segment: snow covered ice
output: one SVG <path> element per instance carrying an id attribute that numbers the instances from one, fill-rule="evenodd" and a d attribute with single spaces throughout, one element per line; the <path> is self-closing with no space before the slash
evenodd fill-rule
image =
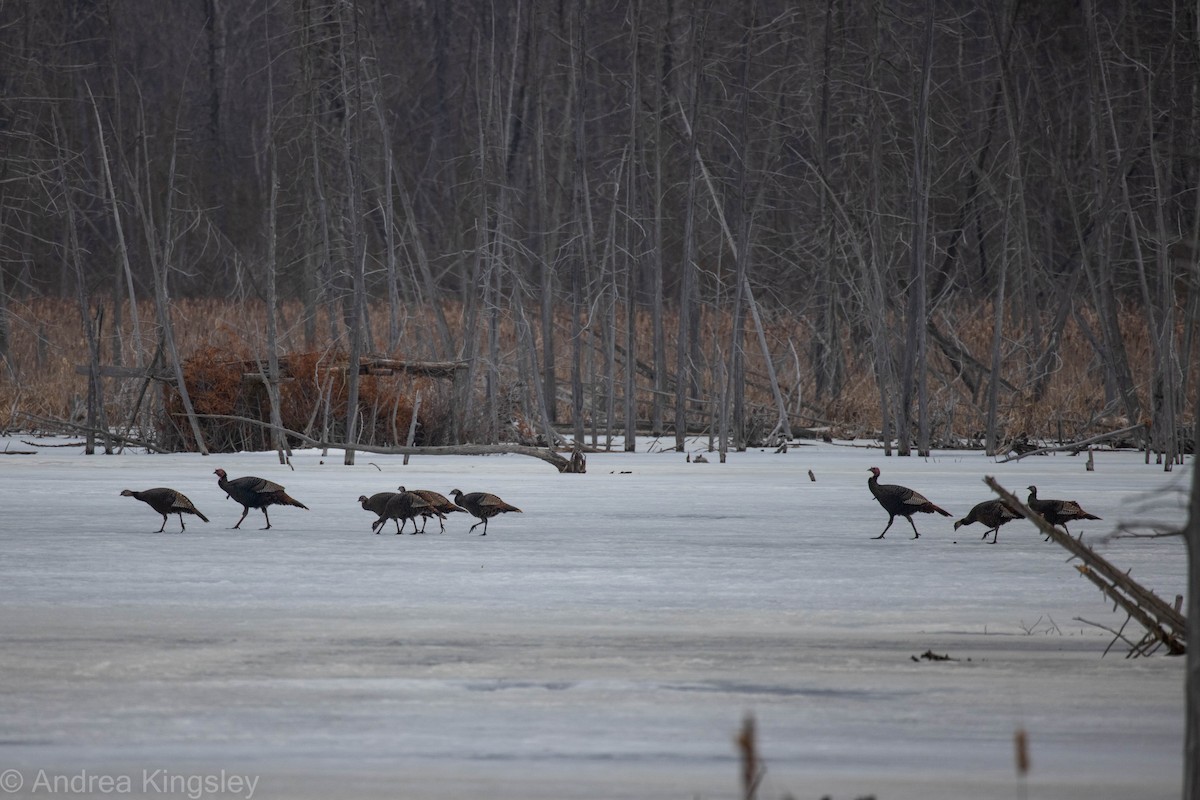
<path id="1" fill-rule="evenodd" d="M 37 774 L 136 775 L 126 796 L 176 796 L 142 784 L 142 773 L 256 776 L 256 798 L 733 798 L 739 795 L 735 736 L 745 714 L 753 714 L 767 771 L 760 798 L 1010 798 L 1016 795 L 1013 732 L 1029 732 L 1031 798 L 1174 798 L 1180 794 L 1184 660 L 1161 655 L 1131 661 L 1120 644 L 1102 658 L 1113 636 L 1076 618 L 1116 628 L 1125 620 L 1027 521 L 1001 527 L 998 545 L 981 542 L 984 526 L 951 527 L 990 492 L 980 479 L 989 474 L 1020 496 L 1034 483 L 1043 497 L 1074 499 L 1104 521 L 1071 524 L 1094 543 L 1122 522 L 1184 523 L 1191 466 L 1167 474 L 1135 453 L 1097 452 L 1095 473 L 1084 471 L 1084 458 L 1061 454 L 1000 464 L 978 453 L 940 452 L 930 459 L 883 458 L 881 451 L 823 444 L 729 455 L 729 463 L 690 464 L 677 452 L 644 452 L 589 455 L 587 475 L 559 475 L 543 461 L 519 456 L 411 458 L 360 453 L 356 467 L 342 466 L 342 452 L 296 451 L 290 470 L 271 453 L 85 456 L 75 447 L 0 458 L 0 770 L 15 770 L 24 783 L 12 796 L 31 796 Z M 356 497 L 400 486 L 494 492 L 525 512 L 494 518 L 485 537 L 465 533 L 474 519 L 459 513 L 420 536 L 374 535 Z M 1107 541 L 1101 552 L 1170 602 L 1186 588 L 1186 551 L 1179 537 Z M 312 510 L 272 506 L 269 532 L 256 509 L 232 532 L 241 509 L 216 487 L 215 468 L 272 479 Z M 875 542 L 888 518 L 866 486 L 870 466 L 952 512 L 952 519 L 917 514 L 918 540 L 903 519 Z M 160 515 L 120 491 L 166 485 L 185 493 L 212 522 L 173 516 L 159 535 Z M 928 649 L 951 661 L 913 660 Z"/>

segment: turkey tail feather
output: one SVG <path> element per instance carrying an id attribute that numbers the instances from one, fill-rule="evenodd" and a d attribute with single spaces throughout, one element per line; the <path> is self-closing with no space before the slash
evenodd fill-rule
<path id="1" fill-rule="evenodd" d="M 295 499 L 285 493 L 281 493 L 281 498 L 284 504 L 295 506 L 307 510 L 309 510 L 307 506 Z"/>

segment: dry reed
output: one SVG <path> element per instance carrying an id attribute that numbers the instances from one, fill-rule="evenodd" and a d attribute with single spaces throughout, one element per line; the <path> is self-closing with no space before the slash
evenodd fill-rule
<path id="1" fill-rule="evenodd" d="M 37 298 L 10 303 L 10 369 L 0 371 L 0 426 L 9 429 L 29 428 L 28 416 L 82 421 L 86 402 L 86 377 L 76 371 L 88 359 L 77 306 L 63 299 Z M 1026 333 L 1012 326 L 1005 337 L 1003 375 L 1015 389 L 1002 391 L 999 426 L 1007 440 L 1081 437 L 1129 424 L 1106 396 L 1099 359 L 1073 320 L 1064 331 L 1059 360 L 1042 399 L 1032 399 L 1025 370 L 1037 357 Z M 263 353 L 265 322 L 261 305 L 211 299 L 183 299 L 171 307 L 175 337 L 196 388 L 193 399 L 199 413 L 244 413 L 265 418 L 265 397 L 243 390 L 241 373 L 223 373 L 224 362 L 250 361 Z M 779 314 L 767 319 L 766 336 L 794 425 L 821 426 L 837 437 L 871 438 L 879 435 L 881 416 L 871 358 L 847 338 L 842 344 L 844 379 L 836 394 L 817 398 L 809 359 L 810 333 L 806 319 Z M 304 310 L 298 303 L 284 303 L 280 312 L 280 352 L 294 355 L 291 380 L 280 389 L 285 426 L 303 428 L 345 416 L 344 388 L 327 368 L 346 347 L 343 321 L 325 309 L 319 309 L 312 339 L 305 340 Z M 961 376 L 952 362 L 930 342 L 929 406 L 935 442 L 948 444 L 977 439 L 985 425 L 987 372 L 971 367 Z M 477 324 L 476 418 L 464 421 L 467 434 L 493 424 L 507 431 L 515 424 L 527 427 L 535 389 L 518 371 L 520 348 L 511 314 L 501 314 L 496 420 L 483 419 L 482 382 L 487 371 L 486 318 Z M 407 431 L 413 392 L 422 388 L 421 429 L 435 438 L 451 416 L 451 398 L 435 386 L 398 379 L 365 379 L 359 409 L 371 426 L 368 436 L 391 440 L 394 431 Z M 405 309 L 399 346 L 387 348 L 386 308 L 372 305 L 370 334 L 378 355 L 419 360 L 446 357 L 435 346 L 433 315 L 428 309 Z M 134 341 L 127 304 L 121 308 L 119 336 L 110 323 L 101 332 L 102 362 L 130 366 L 152 360 L 157 341 L 152 305 L 139 306 L 143 340 Z M 986 303 L 938 313 L 934 321 L 980 364 L 988 364 L 993 321 Z M 707 362 L 696 365 L 701 407 L 721 394 L 715 383 L 717 354 L 728 354 L 732 320 L 728 314 L 706 306 L 701 316 L 701 353 Z M 1120 318 L 1137 391 L 1145 409 L 1151 377 L 1150 343 L 1141 315 L 1126 311 Z M 639 421 L 649 420 L 653 401 L 651 317 L 641 309 L 635 318 L 638 363 L 636 408 Z M 752 329 L 747 338 L 747 401 L 752 413 L 773 421 L 775 412 L 761 352 Z M 560 309 L 556 316 L 557 420 L 570 422 L 569 311 Z M 106 411 L 112 424 L 130 419 L 140 386 L 136 379 L 106 379 Z M 585 375 L 585 391 L 604 394 L 604 335 L 599 314 L 585 332 L 585 346 L 593 348 L 592 375 Z M 616 393 L 621 395 L 624 364 L 624 312 L 618 309 Z M 677 318 L 666 313 L 668 373 L 673 372 Z M 449 304 L 444 310 L 457 342 L 462 343 L 463 308 Z M 172 391 L 163 391 L 158 407 L 176 411 Z M 540 358 L 544 348 L 539 324 L 531 326 Z M 663 397 L 667 420 L 673 419 L 673 398 Z M 180 427 L 178 445 L 188 446 L 190 434 Z M 674 392 L 673 374 L 667 374 L 667 393 Z M 605 404 L 586 402 L 587 414 Z"/>

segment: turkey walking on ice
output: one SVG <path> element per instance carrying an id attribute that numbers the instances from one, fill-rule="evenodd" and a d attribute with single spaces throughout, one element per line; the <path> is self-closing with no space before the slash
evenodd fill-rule
<path id="1" fill-rule="evenodd" d="M 882 533 L 872 539 L 882 539 L 897 516 L 903 516 L 908 520 L 914 531 L 914 539 L 920 536 L 911 518 L 912 514 L 919 512 L 926 513 L 937 513 L 947 517 L 952 515 L 933 503 L 916 491 L 901 485 L 879 484 L 878 479 L 880 471 L 876 466 L 868 469 L 873 474 L 868 480 L 869 489 L 880 504 L 889 514 L 889 521 Z"/>
<path id="2" fill-rule="evenodd" d="M 1039 513 L 1052 526 L 1061 525 L 1069 535 L 1068 522 L 1078 520 L 1100 520 L 1101 518 L 1084 511 L 1078 503 L 1072 500 L 1044 499 L 1039 499 L 1037 495 L 1037 487 L 1033 485 L 1027 487 L 1029 491 L 1027 505 L 1033 510 Z"/>
<path id="3" fill-rule="evenodd" d="M 416 518 L 425 514 L 442 515 L 435 510 L 424 499 L 414 492 L 404 491 L 396 494 L 388 500 L 383 515 L 377 522 L 378 528 L 375 532 L 380 533 L 387 520 L 391 519 L 397 521 L 397 534 L 402 533 L 404 527 L 410 519 L 413 523 L 413 534 L 419 533 L 416 526 Z"/>
<path id="4" fill-rule="evenodd" d="M 371 523 L 371 528 L 373 532 L 378 532 L 376 529 L 381 527 L 386 521 L 385 513 L 387 502 L 398 493 L 395 492 L 380 492 L 370 496 L 360 495 L 358 499 L 363 509 L 371 512 L 377 514 L 377 519 Z M 399 527 L 397 522 L 397 532 L 399 532 Z"/>
<path id="5" fill-rule="evenodd" d="M 502 513 L 511 512 L 522 513 L 520 509 L 503 501 L 496 495 L 484 492 L 476 492 L 465 494 L 460 489 L 454 489 L 451 493 L 457 504 L 466 511 L 481 521 L 470 527 L 469 532 L 480 524 L 484 525 L 483 535 L 487 535 L 487 524 L 489 519 Z"/>
<path id="6" fill-rule="evenodd" d="M 421 531 L 423 534 L 427 520 L 434 516 L 438 516 L 441 528 L 440 532 L 444 533 L 445 514 L 459 512 L 466 513 L 464 509 L 456 505 L 445 496 L 435 491 L 430 490 L 414 489 L 412 492 L 420 497 L 428 503 L 433 510 L 421 513 L 422 521 Z M 397 488 L 401 492 L 407 491 L 403 485 Z"/>
<path id="7" fill-rule="evenodd" d="M 955 522 L 954 529 L 956 530 L 961 526 L 979 522 L 988 527 L 982 538 L 986 540 L 988 533 L 993 533 L 993 545 L 997 540 L 999 527 L 1015 519 L 1024 518 L 1023 514 L 1010 508 L 1000 500 L 993 499 L 981 502 L 974 506 L 966 517 Z"/>
<path id="8" fill-rule="evenodd" d="M 218 485 L 232 499 L 244 507 L 243 513 L 233 528 L 237 530 L 251 508 L 261 508 L 267 524 L 263 530 L 271 529 L 267 508 L 272 505 L 291 505 L 307 510 L 308 507 L 286 494 L 283 486 L 268 480 L 253 476 L 246 476 L 229 480 L 225 471 L 219 468 L 213 471 L 218 477 Z"/>
<path id="9" fill-rule="evenodd" d="M 126 489 L 121 492 L 121 496 L 129 496 L 146 503 L 163 517 L 163 524 L 158 533 L 164 532 L 169 514 L 178 514 L 180 519 L 181 531 L 186 529 L 183 519 L 183 514 L 194 514 L 205 522 L 210 521 L 194 505 L 185 495 L 173 489 L 164 487 L 159 487 L 140 491 Z"/>

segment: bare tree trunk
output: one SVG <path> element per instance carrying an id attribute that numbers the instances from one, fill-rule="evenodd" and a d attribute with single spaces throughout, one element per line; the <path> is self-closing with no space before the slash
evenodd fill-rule
<path id="1" fill-rule="evenodd" d="M 135 365 L 139 367 L 143 365 L 140 322 L 132 269 L 124 233 L 119 204 L 109 162 L 102 123 L 98 106 L 89 89 L 89 94 L 97 126 L 97 139 L 109 210 L 112 217 L 120 264 L 123 270 L 130 306 L 130 314 L 133 336 Z M 120 297 L 114 294 L 114 304 L 120 304 Z"/>
<path id="2" fill-rule="evenodd" d="M 389 128 L 383 108 L 383 100 L 377 88 L 377 84 L 373 84 L 373 105 L 375 109 L 379 128 L 383 177 L 383 206 L 382 210 L 385 242 L 386 283 L 388 302 L 388 350 L 392 351 L 398 346 L 400 339 L 399 311 L 401 304 L 397 260 L 397 244 L 395 240 L 395 214 L 393 196 L 394 167 Z M 437 298 L 431 297 L 430 302 L 435 303 Z"/>
<path id="3" fill-rule="evenodd" d="M 479 271 L 478 281 L 473 281 L 464 286 L 464 291 L 469 291 L 473 305 L 470 319 L 475 320 L 480 312 L 487 315 L 486 357 L 483 361 L 484 401 L 482 435 L 489 444 L 496 441 L 498 377 L 497 328 L 498 301 L 495 283 L 503 199 L 497 200 L 495 211 L 491 204 L 490 188 L 497 178 L 490 168 L 488 133 L 495 124 L 491 116 L 494 91 L 493 78 L 476 89 L 482 96 L 478 105 L 476 120 L 476 153 L 478 190 L 476 220 L 475 262 Z M 479 346 L 475 323 L 470 321 L 463 329 L 471 335 L 472 357 L 469 358 L 471 375 L 477 370 L 478 359 L 474 356 Z M 467 408 L 473 407 L 469 400 Z"/>
<path id="4" fill-rule="evenodd" d="M 1200 341 L 1200 264 L 1194 257 L 1188 259 L 1186 288 L 1188 298 L 1185 311 L 1183 341 L 1180 348 L 1180 357 L 1182 370 L 1180 380 L 1181 392 L 1185 394 L 1191 383 L 1193 370 L 1200 359 L 1195 356 L 1197 345 Z M 1191 230 L 1184 242 L 1184 252 L 1200 253 L 1200 185 L 1194 185 L 1192 191 L 1195 198 L 1192 214 Z M 1200 414 L 1194 419 L 1197 435 L 1200 433 Z M 1200 442 L 1200 434 L 1192 438 L 1194 442 Z M 1200 173 L 1192 179 L 1200 182 Z M 1193 123 L 1200 126 L 1200 118 Z M 1200 101 L 1200 92 L 1196 92 L 1197 98 Z M 1194 450 L 1200 447 L 1194 444 Z"/>
<path id="5" fill-rule="evenodd" d="M 736 387 L 731 386 L 725 359 L 720 350 L 719 340 L 715 342 L 716 351 L 714 359 L 716 374 L 713 382 L 718 394 L 717 401 L 717 418 L 716 422 L 717 446 L 720 464 L 726 463 L 730 434 L 729 426 L 731 410 L 729 406 L 729 395 L 731 390 L 736 391 Z"/>
<path id="6" fill-rule="evenodd" d="M 350 247 L 350 269 L 352 273 L 351 307 L 348 314 L 350 343 L 348 363 L 344 466 L 355 465 L 355 446 L 358 436 L 360 381 L 359 366 L 364 350 L 366 319 L 364 315 L 366 243 L 361 223 L 361 190 L 358 163 L 358 138 L 355 128 L 359 123 L 362 107 L 358 20 L 352 15 L 348 21 L 339 8 L 337 29 L 341 95 L 347 110 L 346 118 L 343 122 L 341 144 L 345 178 L 347 213 L 344 222 Z M 347 58 L 346 49 L 352 46 L 354 50 L 351 59 Z"/>
<path id="7" fill-rule="evenodd" d="M 999 261 L 997 283 L 993 301 L 993 313 L 994 317 L 991 350 L 991 364 L 988 387 L 985 433 L 985 449 L 988 456 L 997 456 L 1000 448 L 998 429 L 999 392 L 1002 379 L 1002 347 L 1004 339 L 1004 324 L 1006 313 L 1006 290 L 1009 254 L 1008 250 L 1009 224 L 1010 218 L 1006 207 L 1004 218 L 1004 228 L 1003 239 L 1005 246 L 1003 254 Z"/>
<path id="8" fill-rule="evenodd" d="M 1200 640 L 1200 466 L 1197 456 L 1193 455 L 1192 480 L 1188 521 L 1183 533 L 1187 546 L 1188 572 L 1187 607 L 1187 640 L 1190 645 L 1186 657 L 1185 686 L 1185 731 L 1183 761 L 1184 768 L 1182 800 L 1194 800 L 1200 796 L 1200 647 L 1196 647 Z M 1196 422 L 1196 430 L 1200 433 L 1200 389 L 1198 389 L 1193 406 L 1193 417 Z"/>
<path id="9" fill-rule="evenodd" d="M 1158 319 L 1147 275 L 1147 259 L 1142 248 L 1140 222 L 1131 198 L 1128 178 L 1122 175 L 1121 188 L 1126 220 L 1130 230 L 1130 241 L 1137 270 L 1147 328 L 1150 334 L 1152 366 L 1152 375 L 1150 391 L 1151 413 L 1151 426 L 1148 447 L 1156 452 L 1160 464 L 1165 450 L 1163 423 L 1166 416 L 1164 378 L 1162 368 L 1164 357 L 1161 323 Z M 1167 309 L 1160 309 L 1165 317 Z M 1110 120 L 1113 114 L 1110 105 Z M 1169 461 L 1165 469 L 1170 470 Z"/>
<path id="10" fill-rule="evenodd" d="M 264 138 L 269 167 L 267 216 L 265 226 L 267 250 L 264 267 L 265 318 L 267 363 L 264 382 L 267 394 L 271 426 L 270 433 L 271 447 L 276 451 L 280 464 L 287 464 L 287 442 L 282 433 L 282 420 L 279 389 L 280 373 L 278 353 L 277 243 L 278 235 L 277 216 L 279 187 L 278 152 L 275 140 L 274 90 L 272 61 L 268 58 L 267 79 L 266 127 Z M 264 41 L 269 43 L 271 39 L 269 29 L 264 29 Z M 219 0 L 209 0 L 214 6 Z"/>
<path id="11" fill-rule="evenodd" d="M 627 147 L 614 190 L 610 218 L 606 260 L 609 270 L 607 287 L 600 290 L 606 295 L 605 310 L 605 324 L 603 332 L 605 393 L 605 431 L 606 448 L 611 450 L 616 416 L 616 354 L 618 286 L 617 251 L 618 224 L 617 219 L 618 200 L 620 196 L 620 181 L 629 158 L 629 150 Z"/>
<path id="12" fill-rule="evenodd" d="M 693 365 L 690 359 L 692 325 L 691 316 L 700 312 L 693 305 L 696 281 L 694 260 L 695 242 L 695 215 L 697 174 L 696 159 L 697 154 L 696 133 L 693 129 L 688 137 L 688 179 L 684 207 L 685 216 L 680 271 L 681 276 L 678 305 L 678 323 L 676 347 L 675 392 L 675 448 L 677 452 L 685 452 L 687 427 L 687 403 Z"/>
<path id="13" fill-rule="evenodd" d="M 332 235 L 330 224 L 331 209 L 325 186 L 324 171 L 324 163 L 321 152 L 319 130 L 319 118 L 315 109 L 317 92 L 313 91 L 311 95 L 314 107 L 311 123 L 311 140 L 312 188 L 316 203 L 316 221 L 320 234 L 319 260 L 316 264 L 313 277 L 314 291 L 313 303 L 314 308 L 320 304 L 320 299 L 323 295 L 327 300 L 327 313 L 331 339 L 335 342 L 339 340 L 338 317 L 335 298 L 333 298 L 331 277 L 334 269 L 334 261 Z M 315 321 L 316 316 L 314 312 L 311 317 Z"/>
<path id="14" fill-rule="evenodd" d="M 500 380 L 499 368 L 500 362 L 500 255 L 495 252 L 499 244 L 494 242 L 489 249 L 492 253 L 485 275 L 485 295 L 488 299 L 488 360 L 485 385 L 487 412 L 487 421 L 485 427 L 488 443 L 495 444 L 499 442 L 499 433 L 498 426 L 500 414 L 499 404 Z"/>
<path id="15" fill-rule="evenodd" d="M 306 349 L 311 350 L 316 348 L 318 304 L 318 283 L 320 271 L 320 264 L 315 227 L 311 222 L 315 215 L 311 182 L 306 184 L 303 191 L 303 201 L 304 209 L 300 234 L 303 250 L 301 261 L 301 273 L 298 287 L 302 309 L 303 342 Z"/>
<path id="16" fill-rule="evenodd" d="M 657 154 L 654 169 L 654 244 L 650 255 L 652 294 L 651 309 L 652 345 L 654 369 L 651 397 L 651 436 L 658 437 L 663 436 L 667 387 L 666 344 L 664 311 L 665 297 L 664 290 L 663 205 L 662 172 L 661 154 Z"/>
<path id="17" fill-rule="evenodd" d="M 818 230 L 827 232 L 820 258 L 820 272 L 817 280 L 816 293 L 819 318 L 811 339 L 810 350 L 817 400 L 835 397 L 841 392 L 845 369 L 836 299 L 838 292 L 835 270 L 836 244 L 835 226 L 829 207 L 828 192 L 821 191 L 819 199 L 819 215 Z M 828 0 L 825 11 L 820 104 L 817 139 L 820 146 L 819 164 L 822 176 L 829 176 L 832 156 L 832 138 L 830 134 L 830 113 L 832 73 L 833 31 L 836 0 Z"/>
<path id="18" fill-rule="evenodd" d="M 571 17 L 571 85 L 573 120 L 575 173 L 573 208 L 578 234 L 578 243 L 571 267 L 572 412 L 576 445 L 581 445 L 585 438 L 583 370 L 583 294 L 585 277 L 590 275 L 590 254 L 593 243 L 586 156 L 588 145 L 586 137 L 587 85 L 584 72 L 587 63 L 584 10 L 582 2 L 573 7 Z"/>
<path id="19" fill-rule="evenodd" d="M 62 253 L 64 264 L 69 265 L 75 274 L 76 296 L 88 351 L 87 429 L 85 444 L 85 454 L 92 455 L 95 451 L 95 431 L 102 431 L 105 454 L 112 454 L 112 443 L 107 434 L 108 428 L 105 410 L 103 384 L 100 374 L 100 334 L 103 318 L 103 306 L 98 306 L 94 323 L 89 312 L 88 289 L 78 237 L 78 224 L 72 190 L 67 179 L 65 152 L 62 152 L 58 169 L 62 204 L 65 208 Z M 57 114 L 56 118 L 55 133 L 56 144 L 62 149 Z"/>
<path id="20" fill-rule="evenodd" d="M 1001 16 L 993 12 L 988 18 L 991 35 L 997 51 L 1001 74 L 998 89 L 1003 101 L 1005 124 L 1008 140 L 1009 163 L 1003 205 L 1002 248 L 993 303 L 994 318 L 985 430 L 985 447 L 988 455 L 996 456 L 1000 447 L 998 427 L 999 393 L 1002 382 L 1002 349 L 1007 308 L 1007 286 L 1014 249 L 1020 258 L 1028 256 L 1028 237 L 1025 218 L 1023 170 L 1018 143 L 1018 132 L 1021 126 L 1020 105 L 1014 97 L 1009 64 L 1011 36 L 1011 26 L 1001 30 Z M 1017 244 L 1015 248 L 1012 243 L 1013 234 L 1014 208 L 1016 208 Z"/>
<path id="21" fill-rule="evenodd" d="M 1114 250 L 1111 219 L 1105 209 L 1095 221 L 1098 242 L 1094 258 L 1084 258 L 1103 342 L 1102 358 L 1130 424 L 1137 423 L 1141 415 L 1140 404 L 1129 364 L 1118 315 L 1118 303 L 1113 290 L 1111 257 Z M 1094 165 L 1091 171 L 1094 203 L 1104 196 L 1114 179 L 1108 164 L 1102 106 L 1106 80 L 1095 10 L 1090 0 L 1083 4 L 1089 47 L 1088 73 L 1089 140 Z M 1082 231 L 1078 234 L 1080 251 L 1084 252 L 1085 243 Z M 1111 144 L 1119 149 L 1119 141 Z"/>
<path id="22" fill-rule="evenodd" d="M 721 462 L 725 459 L 725 438 L 729 421 L 724 402 L 732 394 L 732 432 L 735 448 L 739 452 L 746 450 L 745 385 L 746 372 L 745 335 L 746 301 L 745 288 L 749 286 L 749 265 L 751 253 L 751 218 L 753 212 L 749 184 L 749 170 L 751 121 L 750 117 L 751 65 L 755 48 L 754 32 L 757 26 L 757 2 L 751 2 L 744 7 L 744 30 L 741 51 L 741 67 L 738 116 L 738 144 L 736 150 L 740 156 L 736 177 L 737 240 L 734 255 L 736 262 L 728 381 L 721 384 Z"/>
<path id="23" fill-rule="evenodd" d="M 586 346 L 584 350 L 585 361 L 583 374 L 589 376 L 586 386 L 589 409 L 587 418 L 591 431 L 591 448 L 598 448 L 599 444 L 598 437 L 601 411 L 600 404 L 601 375 L 596 363 L 602 351 L 601 334 L 597 331 L 600 326 L 594 316 L 590 315 L 586 331 Z M 603 301 L 603 292 L 601 288 L 595 298 L 588 296 L 588 305 L 591 309 L 593 302 L 597 305 Z M 602 276 L 597 276 L 597 284 L 603 286 Z"/>
<path id="24" fill-rule="evenodd" d="M 582 445 L 586 435 L 584 421 L 583 353 L 582 298 L 582 255 L 572 259 L 571 270 L 571 385 L 573 434 L 576 445 Z"/>
<path id="25" fill-rule="evenodd" d="M 534 197 L 532 204 L 538 247 L 532 248 L 538 263 L 539 325 L 542 349 L 540 394 L 543 400 L 548 422 L 552 424 L 557 421 L 557 394 L 558 390 L 556 349 L 554 269 L 550 233 L 545 230 L 549 225 L 548 195 L 551 189 L 551 182 L 547 174 L 546 133 L 546 112 L 541 92 L 536 99 L 536 126 L 533 169 Z"/>
<path id="26" fill-rule="evenodd" d="M 177 190 L 175 177 L 177 139 L 172 139 L 166 184 L 163 191 L 162 220 L 158 224 L 155 219 L 154 188 L 150 183 L 153 173 L 147 135 L 141 135 L 141 171 L 146 177 L 145 190 L 130 176 L 138 216 L 142 221 L 146 244 L 154 286 L 156 309 L 164 351 L 172 366 L 176 386 L 198 450 L 202 455 L 208 455 L 208 449 L 188 389 L 181 358 L 175 342 L 168 282 L 170 266 L 173 262 L 175 239 L 173 204 L 174 195 Z M 144 133 L 147 129 L 144 106 L 139 106 L 139 127 Z"/>
<path id="27" fill-rule="evenodd" d="M 665 257 L 663 220 L 665 215 L 663 177 L 665 154 L 663 143 L 667 126 L 666 119 L 671 112 L 667 86 L 672 48 L 670 33 L 670 15 L 669 10 L 664 23 L 658 27 L 658 44 L 655 62 L 659 69 L 654 82 L 654 121 L 652 162 L 653 174 L 653 244 L 651 254 L 651 283 L 653 296 L 651 306 L 652 343 L 654 366 L 654 382 L 651 395 L 651 435 L 660 438 L 664 433 L 665 401 L 667 390 L 667 365 L 664 311 L 664 263 Z"/>
<path id="28" fill-rule="evenodd" d="M 8 379 L 16 386 L 17 380 L 17 373 L 12 360 L 10 339 L 11 335 L 11 326 L 9 316 L 9 296 L 3 268 L 0 270 L 0 362 L 3 362 Z M 4 246 L 3 239 L 4 227 L 0 225 L 0 247 Z M 1 210 L 4 203 L 0 203 Z"/>
<path id="29" fill-rule="evenodd" d="M 280 377 L 278 351 L 277 318 L 278 310 L 277 287 L 277 211 L 279 182 L 278 177 L 277 152 L 272 139 L 273 133 L 270 122 L 274 118 L 269 114 L 267 137 L 270 164 L 268 217 L 266 226 L 267 242 L 267 253 L 265 267 L 265 299 L 267 366 L 265 383 L 267 392 L 271 425 L 271 446 L 276 451 L 281 464 L 287 464 L 286 441 L 280 432 L 282 424 L 279 383 Z"/>
<path id="30" fill-rule="evenodd" d="M 926 7 L 924 55 L 921 74 L 921 85 L 914 124 L 914 153 L 911 189 L 911 205 L 913 214 L 908 317 L 904 369 L 901 382 L 901 420 L 900 455 L 908 455 L 909 437 L 906 433 L 913 399 L 914 378 L 917 410 L 917 447 L 919 456 L 927 457 L 930 453 L 930 433 L 928 412 L 927 323 L 927 270 L 929 230 L 929 176 L 928 172 L 929 146 L 929 98 L 932 69 L 934 29 L 934 2 L 928 2 Z"/>
<path id="31" fill-rule="evenodd" d="M 886 269 L 883 251 L 884 242 L 881 174 L 883 118 L 880 112 L 881 98 L 881 2 L 874 2 L 866 93 L 869 144 L 868 161 L 868 195 L 866 207 L 866 223 L 869 258 L 860 258 L 866 293 L 866 312 L 872 345 L 877 387 L 880 395 L 881 431 L 885 456 L 892 456 L 893 414 L 899 411 L 893 404 L 897 383 L 892 355 L 891 338 L 888 331 L 887 306 L 883 281 Z"/>
<path id="32" fill-rule="evenodd" d="M 546 412 L 550 423 L 557 422 L 557 391 L 556 336 L 554 320 L 555 306 L 555 296 L 552 267 L 548 259 L 543 257 L 540 262 L 539 278 L 540 282 L 539 302 L 540 306 L 540 322 L 542 345 L 541 393 L 546 403 Z"/>
<path id="33" fill-rule="evenodd" d="M 676 451 L 683 452 L 685 447 L 689 393 L 693 392 L 698 364 L 693 355 L 699 345 L 697 331 L 700 312 L 696 254 L 697 180 L 699 176 L 699 112 L 704 80 L 701 31 L 708 21 L 702 17 L 698 5 L 694 5 L 689 22 L 687 55 L 690 69 L 685 84 L 690 110 L 684 111 L 684 99 L 677 94 L 676 99 L 680 114 L 685 123 L 685 135 L 687 187 L 684 202 L 684 217 L 679 272 L 678 324 L 676 342 L 675 401 L 675 433 Z"/>
<path id="34" fill-rule="evenodd" d="M 1176 411 L 1184 403 L 1179 382 L 1180 367 L 1177 357 L 1175 337 L 1177 332 L 1176 317 L 1177 299 L 1175 293 L 1176 280 L 1168 253 L 1169 244 L 1173 235 L 1166 220 L 1166 210 L 1169 206 L 1168 190 L 1152 120 L 1147 119 L 1146 132 L 1148 139 L 1147 147 L 1154 187 L 1154 227 L 1157 233 L 1154 262 L 1158 292 L 1146 307 L 1153 322 L 1153 307 L 1158 306 L 1160 316 L 1157 327 L 1151 329 L 1155 360 L 1151 396 L 1152 401 L 1151 416 L 1155 439 L 1165 471 L 1171 471 L 1181 450 L 1180 433 Z M 1151 87 L 1148 81 L 1144 89 L 1150 97 Z"/>
<path id="35" fill-rule="evenodd" d="M 625 301 L 624 374 L 624 446 L 624 452 L 636 452 L 637 418 L 636 376 L 637 372 L 637 276 L 641 270 L 645 237 L 641 225 L 634 225 L 634 219 L 641 219 L 639 189 L 641 151 L 639 117 L 641 110 L 641 74 L 639 66 L 642 7 L 642 0 L 635 0 L 630 11 L 632 18 L 630 27 L 629 138 L 629 174 L 625 187 L 625 213 L 623 227 L 623 292 Z"/>
<path id="36" fill-rule="evenodd" d="M 635 452 L 637 433 L 637 389 L 636 384 L 637 362 L 637 337 L 636 333 L 637 313 L 632 263 L 627 263 L 625 277 L 626 312 L 625 319 L 625 337 L 624 346 L 626 354 L 624 368 L 624 443 L 623 448 L 625 452 Z M 0 304 L 0 316 L 4 309 Z"/>
<path id="37" fill-rule="evenodd" d="M 208 37 L 209 103 L 209 132 L 214 149 L 219 153 L 222 141 L 224 106 L 223 98 L 225 87 L 225 55 L 227 43 L 227 33 L 223 0 L 204 0 L 206 13 L 205 26 Z"/>
<path id="38" fill-rule="evenodd" d="M 515 310 L 517 331 L 519 346 L 522 342 L 527 362 L 525 369 L 527 383 L 533 395 L 534 404 L 530 415 L 536 418 L 547 446 L 553 446 L 559 438 L 555 432 L 548 413 L 546 400 L 541 390 L 541 384 L 536 381 L 538 363 L 532 327 L 525 312 L 523 304 L 516 304 Z"/>

